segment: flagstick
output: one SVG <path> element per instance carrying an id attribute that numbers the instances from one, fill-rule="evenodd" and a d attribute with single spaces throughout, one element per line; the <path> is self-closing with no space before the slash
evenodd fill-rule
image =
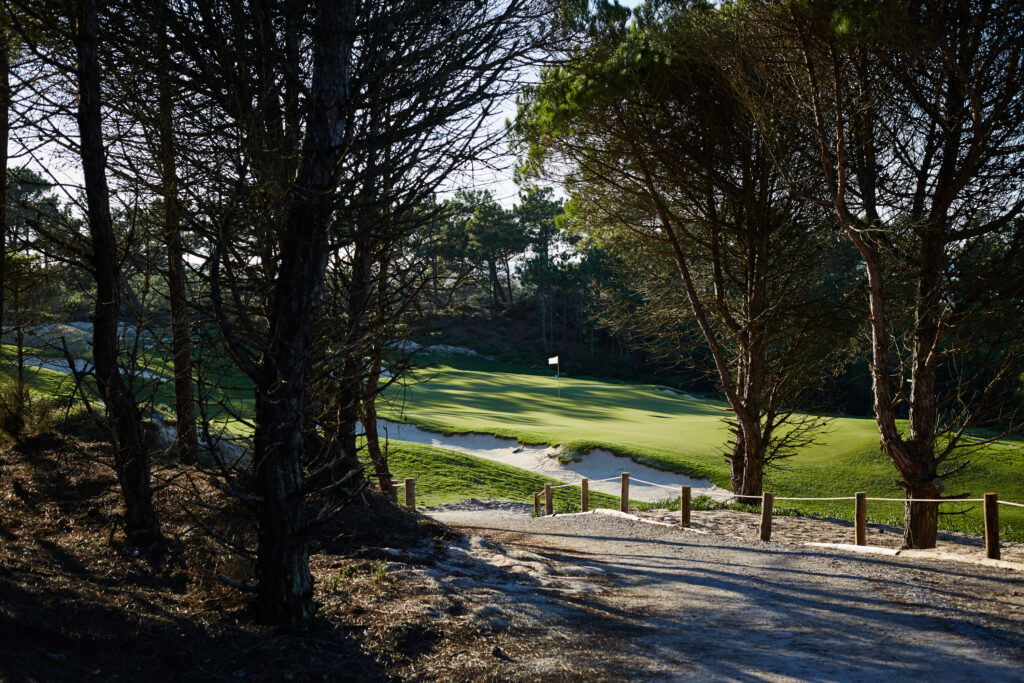
<path id="1" fill-rule="evenodd" d="M 556 366 L 556 379 L 557 395 L 560 400 L 560 361 L 559 356 L 548 357 L 548 365 L 555 364 Z"/>

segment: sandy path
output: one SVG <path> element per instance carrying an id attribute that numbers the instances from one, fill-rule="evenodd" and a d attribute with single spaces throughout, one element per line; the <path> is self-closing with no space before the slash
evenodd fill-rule
<path id="1" fill-rule="evenodd" d="M 481 457 L 547 476 L 571 484 L 579 484 L 583 476 L 590 479 L 589 489 L 617 496 L 620 494 L 620 480 L 598 482 L 609 477 L 618 478 L 623 471 L 631 474 L 630 499 L 653 502 L 679 496 L 679 486 L 687 485 L 692 487 L 694 496 L 709 492 L 727 494 L 726 490 L 705 479 L 695 479 L 676 473 L 658 470 L 602 449 L 593 449 L 578 462 L 563 463 L 556 457 L 559 449 L 544 445 L 536 446 L 524 445 L 515 440 L 475 433 L 446 435 L 421 429 L 417 425 L 378 420 L 379 433 L 392 439 L 436 446 Z M 655 485 L 644 484 L 636 480 L 645 480 Z"/>
<path id="2" fill-rule="evenodd" d="M 598 515 L 561 515 L 537 519 L 509 510 L 435 512 L 431 515 L 467 531 L 614 578 L 614 587 L 589 600 L 585 619 L 577 609 L 551 612 L 550 628 L 556 635 L 534 639 L 534 656 L 543 663 L 547 647 L 562 649 L 562 667 L 587 667 L 610 676 L 652 680 L 758 680 L 869 681 L 894 679 L 1024 681 L 1024 576 L 1019 572 L 980 566 L 887 556 L 864 556 L 692 532 Z M 566 633 L 571 634 L 573 647 L 565 648 Z"/>

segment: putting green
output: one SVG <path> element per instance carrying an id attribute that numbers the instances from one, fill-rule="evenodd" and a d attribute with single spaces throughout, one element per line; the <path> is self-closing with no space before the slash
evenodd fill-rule
<path id="1" fill-rule="evenodd" d="M 711 480 L 728 488 L 728 467 L 722 456 L 729 434 L 723 421 L 730 413 L 725 403 L 659 391 L 656 386 L 561 378 L 557 383 L 553 376 L 482 370 L 478 360 L 472 369 L 456 367 L 457 360 L 421 375 L 422 381 L 391 389 L 379 408 L 382 416 L 446 433 L 481 432 L 517 438 L 526 443 L 561 444 L 573 453 L 584 454 L 592 448 L 602 447 L 653 466 Z M 900 497 L 894 468 L 878 447 L 878 431 L 872 419 L 836 418 L 814 444 L 767 469 L 764 487 L 780 496 L 844 496 L 865 490 L 872 496 Z M 997 491 L 1004 500 L 1024 501 L 1024 444 L 1018 441 L 986 447 L 972 454 L 970 466 L 947 485 L 947 493 L 971 492 L 974 498 L 986 491 Z M 941 517 L 942 527 L 979 533 L 982 529 L 979 505 L 949 504 L 943 506 L 944 512 L 968 511 L 965 515 Z M 852 516 L 852 503 L 842 502 L 780 503 L 780 507 L 844 518 Z M 1001 507 L 1001 525 L 1008 538 L 1024 538 L 1024 510 Z M 868 514 L 873 521 L 902 524 L 902 504 L 871 503 Z M 488 496 L 482 486 L 474 496 Z"/>

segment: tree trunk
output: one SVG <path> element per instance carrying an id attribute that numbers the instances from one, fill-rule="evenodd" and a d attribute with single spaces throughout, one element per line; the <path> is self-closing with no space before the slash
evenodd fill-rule
<path id="1" fill-rule="evenodd" d="M 732 453 L 728 458 L 730 465 L 730 484 L 732 493 L 742 494 L 745 465 L 744 450 L 744 443 L 741 433 L 737 433 L 734 439 Z"/>
<path id="2" fill-rule="evenodd" d="M 10 53 L 6 35 L 0 33 L 0 134 L 2 141 L 2 149 L 0 149 L 0 171 L 3 175 L 0 179 L 0 338 L 2 338 L 5 322 L 6 272 L 7 250 L 7 179 L 8 155 L 7 146 L 9 137 L 10 83 L 9 79 L 10 61 Z"/>
<path id="3" fill-rule="evenodd" d="M 763 448 L 760 444 L 748 445 L 745 449 L 743 479 L 741 490 L 741 495 L 748 496 L 761 496 L 764 464 L 764 455 Z M 743 502 L 758 505 L 757 501 L 747 499 Z"/>
<path id="4" fill-rule="evenodd" d="M 438 261 L 435 244 L 434 250 L 431 255 L 432 266 L 431 270 L 432 290 L 433 294 L 432 303 L 432 309 L 436 312 L 439 306 L 438 279 Z"/>
<path id="5" fill-rule="evenodd" d="M 111 424 L 115 466 L 125 502 L 125 531 L 130 543 L 139 546 L 149 545 L 160 538 L 157 516 L 153 507 L 148 454 L 143 432 L 141 416 L 134 398 L 123 382 L 118 365 L 118 329 L 121 295 L 121 275 L 111 217 L 105 169 L 105 152 L 102 138 L 96 0 L 79 0 L 74 19 L 79 97 L 77 115 L 92 253 L 91 265 L 96 284 L 96 301 L 94 319 L 93 350 L 96 379 Z"/>
<path id="6" fill-rule="evenodd" d="M 508 257 L 505 257 L 504 260 L 506 279 L 508 295 L 508 301 L 510 304 L 514 303 L 513 289 L 511 277 L 511 270 Z"/>
<path id="7" fill-rule="evenodd" d="M 910 427 L 909 438 L 903 443 L 911 467 L 902 472 L 908 497 L 934 499 L 940 497 L 944 488 L 942 479 L 938 476 L 935 455 L 935 443 L 938 420 L 938 406 L 936 396 L 936 365 L 939 354 L 940 329 L 939 325 L 943 242 L 934 235 L 936 231 L 922 239 L 919 258 L 920 270 L 916 300 L 913 352 L 911 362 L 911 397 L 908 418 Z M 904 543 L 907 548 L 934 548 L 937 540 L 937 503 L 907 503 L 905 507 Z"/>
<path id="8" fill-rule="evenodd" d="M 923 549 L 934 548 L 937 540 L 938 504 L 933 502 L 917 503 L 906 502 L 904 512 L 904 548 Z M 922 472 L 919 480 L 914 481 L 907 489 L 906 495 L 907 499 L 936 499 L 942 494 L 942 481 L 934 475 L 934 466 L 930 475 L 926 472 Z"/>
<path id="9" fill-rule="evenodd" d="M 491 257 L 488 261 L 489 276 L 492 290 L 492 299 L 495 307 L 500 300 L 503 304 L 506 300 L 504 291 L 500 284 L 498 276 L 497 267 L 495 259 Z"/>
<path id="10" fill-rule="evenodd" d="M 308 375 L 312 343 L 311 329 L 328 257 L 327 231 L 333 207 L 331 199 L 347 136 L 345 109 L 349 95 L 351 54 L 354 39 L 355 1 L 323 3 L 317 7 L 313 46 L 314 55 L 307 129 L 285 219 L 285 229 L 277 236 L 281 247 L 280 264 L 272 292 L 268 328 L 268 345 L 256 383 L 256 422 L 253 465 L 259 506 L 257 569 L 259 581 L 255 606 L 258 621 L 294 631 L 305 630 L 314 613 L 313 585 L 309 567 L 308 519 L 303 478 L 305 428 L 309 394 Z"/>
<path id="11" fill-rule="evenodd" d="M 19 323 L 16 327 L 16 352 L 17 374 L 18 410 L 21 415 L 24 415 L 25 407 L 26 390 L 24 374 L 24 326 Z M 18 305 L 16 297 L 15 302 L 15 308 Z"/>
<path id="12" fill-rule="evenodd" d="M 161 176 L 164 231 L 168 255 L 168 282 L 171 319 L 171 342 L 177 427 L 177 451 L 180 462 L 190 465 L 196 461 L 198 450 L 191 351 L 191 322 L 187 304 L 188 299 L 185 263 L 181 232 L 184 213 L 179 197 L 173 133 L 173 104 L 170 81 L 167 77 L 170 67 L 166 42 L 165 1 L 159 5 L 160 20 L 155 39 L 161 41 L 159 57 L 159 160 Z"/>
<path id="13" fill-rule="evenodd" d="M 258 391 L 256 397 L 256 431 L 254 441 L 254 464 L 257 494 L 260 499 L 258 514 L 257 574 L 259 579 L 256 606 L 257 621 L 279 625 L 290 631 L 302 631 L 316 611 L 312 599 L 313 584 L 308 565 L 307 511 L 302 491 L 303 477 L 302 470 L 303 444 L 301 433 L 305 403 L 304 396 L 296 396 L 287 383 L 279 385 L 288 388 L 278 392 Z M 289 367 L 291 379 L 303 380 L 304 370 L 293 359 Z"/>
<path id="14" fill-rule="evenodd" d="M 561 324 L 562 332 L 562 345 L 566 344 L 567 340 L 567 305 L 565 296 L 563 294 L 562 301 L 562 326 Z"/>
<path id="15" fill-rule="evenodd" d="M 361 419 L 365 434 L 367 451 L 379 483 L 381 492 L 392 499 L 396 499 L 396 493 L 385 453 L 381 450 L 377 424 L 376 399 L 378 380 L 381 364 L 378 352 L 371 364 L 371 373 L 376 370 L 376 377 L 372 373 L 367 379 L 367 387 L 363 398 Z"/>
<path id="16" fill-rule="evenodd" d="M 864 261 L 867 273 L 872 341 L 872 362 L 871 367 L 875 415 L 880 434 L 881 446 L 901 476 L 900 484 L 908 498 L 938 498 L 944 486 L 938 477 L 934 451 L 936 415 L 934 392 L 935 354 L 929 352 L 938 341 L 937 313 L 931 313 L 926 308 L 938 306 L 927 286 L 919 282 L 917 320 L 918 328 L 924 323 L 925 330 L 916 329 L 911 382 L 911 437 L 905 441 L 897 430 L 894 403 L 890 383 L 887 321 L 883 291 L 883 273 L 881 257 L 877 249 L 863 240 L 856 226 L 847 225 L 846 229 Z M 904 546 L 908 548 L 925 549 L 934 547 L 937 535 L 937 503 L 906 503 L 905 508 Z M 922 279 L 928 279 L 928 270 L 932 271 L 931 286 L 937 286 L 937 253 L 925 245 L 922 249 Z M 931 315 L 936 315 L 934 325 L 927 322 Z"/>
<path id="17" fill-rule="evenodd" d="M 376 399 L 378 395 L 385 338 L 383 334 L 378 334 L 369 350 L 370 362 L 366 385 L 362 394 L 362 409 L 361 418 L 365 434 L 367 451 L 379 483 L 382 494 L 397 501 L 397 494 L 388 465 L 388 454 L 381 448 L 377 426 Z M 386 290 L 389 273 L 387 259 L 380 256 L 377 279 L 376 296 L 378 325 L 382 327 L 388 314 Z M 365 330 L 362 334 L 370 334 L 370 330 Z"/>
<path id="18" fill-rule="evenodd" d="M 540 312 L 541 322 L 542 344 L 545 352 L 548 352 L 550 348 L 547 337 L 546 302 L 546 296 L 542 295 L 540 297 Z"/>
<path id="19" fill-rule="evenodd" d="M 13 308 L 15 317 L 16 343 L 16 354 L 17 376 L 15 404 L 13 407 L 16 411 L 12 436 L 19 442 L 23 439 L 26 424 L 27 402 L 28 395 L 25 382 L 24 369 L 24 327 L 22 317 L 18 313 L 20 306 L 20 287 L 15 287 L 13 293 Z"/>
<path id="20" fill-rule="evenodd" d="M 761 490 L 764 444 L 760 430 L 760 394 L 763 377 L 763 346 L 752 341 L 749 328 L 739 336 L 738 365 L 734 378 L 715 331 L 708 320 L 707 313 L 694 285 L 687 260 L 668 216 L 668 211 L 651 187 L 651 196 L 659 213 L 659 219 L 672 248 L 673 256 L 691 309 L 714 360 L 721 387 L 735 415 L 737 427 L 731 470 L 731 483 L 734 493 L 742 495 L 758 495 Z M 748 246 L 748 283 L 747 300 L 748 320 L 755 320 L 754 311 L 764 310 L 764 275 L 767 236 L 761 235 Z"/>

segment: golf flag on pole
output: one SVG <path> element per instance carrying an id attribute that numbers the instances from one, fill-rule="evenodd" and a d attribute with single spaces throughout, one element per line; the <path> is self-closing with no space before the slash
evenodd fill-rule
<path id="1" fill-rule="evenodd" d="M 555 364 L 553 365 L 558 365 L 559 363 L 559 358 L 560 357 L 556 356 L 555 357 L 551 357 L 547 360 L 549 365 Z"/>

